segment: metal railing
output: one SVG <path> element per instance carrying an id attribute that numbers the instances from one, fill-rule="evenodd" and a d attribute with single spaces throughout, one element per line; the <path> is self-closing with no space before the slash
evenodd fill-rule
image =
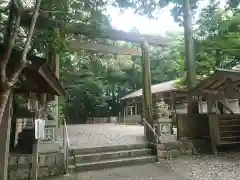
<path id="1" fill-rule="evenodd" d="M 147 124 L 148 127 L 153 133 L 156 139 L 160 142 L 161 141 L 160 136 L 158 136 L 154 128 L 144 119 L 143 118 L 144 124 L 144 129 Z"/>
<path id="2" fill-rule="evenodd" d="M 156 146 L 156 152 L 157 150 L 156 154 L 158 158 L 158 144 L 161 143 L 160 135 L 159 137 L 155 130 L 155 128 L 153 128 L 143 117 L 144 125 L 144 129 L 146 132 L 146 126 L 148 126 L 148 127 L 152 132 L 155 138 L 156 142 L 156 143 L 151 142 L 147 141 L 147 139 L 146 142 L 148 142 L 148 143 Z M 146 139 L 146 134 L 145 133 L 145 137 Z"/>
<path id="3" fill-rule="evenodd" d="M 69 140 L 68 131 L 65 118 L 63 118 L 63 141 L 64 157 L 64 161 L 65 175 L 69 174 L 68 173 L 68 169 L 69 155 L 69 147 L 70 145 Z"/>

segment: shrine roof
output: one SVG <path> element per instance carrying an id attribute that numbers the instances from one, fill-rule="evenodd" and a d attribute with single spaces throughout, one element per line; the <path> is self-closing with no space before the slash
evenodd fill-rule
<path id="1" fill-rule="evenodd" d="M 240 94 L 240 70 L 221 69 L 217 69 L 214 74 L 211 75 L 202 81 L 193 88 L 189 90 L 189 93 L 192 93 L 192 95 L 205 96 L 209 96 L 219 98 L 228 98 L 232 99 L 235 98 L 239 98 Z"/>
<path id="2" fill-rule="evenodd" d="M 47 59 L 32 55 L 28 55 L 27 57 L 28 61 L 31 61 L 31 64 L 24 68 L 22 72 L 23 78 L 24 80 L 21 86 L 16 86 L 15 88 L 16 92 L 30 92 L 43 93 L 55 95 L 65 95 L 65 92 L 58 79 L 55 75 L 51 69 L 46 63 Z M 19 61 L 21 57 L 22 53 L 21 51 L 17 49 L 13 49 L 11 55 L 10 59 L 7 66 L 7 76 L 14 69 L 16 65 Z M 4 47 L 0 44 L 0 62 L 2 56 L 5 51 Z"/>
<path id="3" fill-rule="evenodd" d="M 152 94 L 162 93 L 167 92 L 178 92 L 182 93 L 186 95 L 190 93 L 191 94 L 195 96 L 209 96 L 217 98 L 227 98 L 231 99 L 238 98 L 240 97 L 240 70 L 226 69 L 217 69 L 214 73 L 199 82 L 196 86 L 189 90 L 184 90 L 178 89 L 175 85 L 175 83 L 179 82 L 179 79 L 161 83 L 153 85 L 151 87 Z M 142 89 L 140 89 L 127 95 L 121 98 L 121 100 L 125 100 L 137 98 L 142 96 Z"/>
<path id="4" fill-rule="evenodd" d="M 180 79 L 175 80 L 167 81 L 165 82 L 156 84 L 151 86 L 151 90 L 152 94 L 163 92 L 169 92 L 174 90 L 178 90 L 176 86 L 175 85 L 176 83 L 180 81 Z M 139 97 L 143 95 L 142 93 L 142 89 L 140 89 L 127 95 L 121 98 L 121 100 L 125 100 L 134 98 Z"/>

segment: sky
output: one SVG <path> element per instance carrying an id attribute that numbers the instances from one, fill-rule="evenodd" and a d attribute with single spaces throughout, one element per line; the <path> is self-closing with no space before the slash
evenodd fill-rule
<path id="1" fill-rule="evenodd" d="M 120 30 L 129 31 L 132 27 L 136 27 L 142 34 L 154 34 L 163 35 L 168 31 L 176 32 L 180 32 L 183 31 L 174 21 L 171 15 L 170 11 L 171 7 L 167 7 L 156 13 L 158 18 L 157 20 L 151 19 L 153 20 L 151 20 L 146 17 L 141 16 L 134 14 L 132 10 L 127 10 L 123 13 L 121 13 L 119 9 L 112 7 L 108 6 L 107 11 L 109 13 L 112 23 L 113 28 L 119 29 Z M 209 0 L 202 0 L 200 3 L 200 9 L 206 6 L 209 2 Z M 226 0 L 220 0 L 220 7 L 224 7 Z"/>
<path id="2" fill-rule="evenodd" d="M 119 9 L 112 7 L 108 7 L 108 12 L 112 21 L 112 24 L 113 28 L 120 29 L 120 30 L 129 31 L 132 27 L 136 27 L 142 34 L 165 34 L 165 32 L 170 30 L 173 31 L 178 31 L 182 29 L 174 22 L 174 21 L 171 15 L 170 8 L 165 8 L 163 9 L 157 14 L 158 20 L 152 19 L 151 20 L 146 17 L 137 15 L 132 11 L 128 10 L 123 13 L 121 13 Z"/>

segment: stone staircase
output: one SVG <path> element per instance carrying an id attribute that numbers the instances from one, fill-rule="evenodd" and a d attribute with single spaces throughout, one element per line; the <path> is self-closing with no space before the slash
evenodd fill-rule
<path id="1" fill-rule="evenodd" d="M 240 123 L 239 119 L 235 118 L 227 118 L 225 119 L 220 119 L 219 122 L 219 144 L 223 145 L 240 144 Z"/>
<path id="2" fill-rule="evenodd" d="M 143 164 L 152 163 L 156 162 L 156 156 L 153 156 L 150 149 L 147 146 L 147 144 L 137 144 L 133 145 L 123 145 L 119 146 L 99 147 L 94 148 L 78 149 L 72 150 L 71 155 L 69 158 L 69 171 L 70 173 L 77 172 L 94 170 L 98 170 L 107 168 L 111 168 L 123 166 L 127 166 Z"/>

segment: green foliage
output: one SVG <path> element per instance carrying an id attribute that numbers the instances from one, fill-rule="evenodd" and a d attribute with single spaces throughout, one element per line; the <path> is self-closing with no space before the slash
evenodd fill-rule
<path id="1" fill-rule="evenodd" d="M 239 55 L 240 51 L 240 36 L 239 31 L 238 24 L 240 24 L 240 18 L 239 14 L 229 15 L 229 11 L 222 10 L 218 8 L 218 4 L 212 4 L 202 10 L 199 21 L 197 22 L 198 28 L 195 33 L 196 33 L 196 46 L 197 56 L 198 74 L 207 74 L 210 72 L 215 70 L 215 68 L 228 68 L 228 64 Z"/>
<path id="2" fill-rule="evenodd" d="M 117 115 L 120 107 L 119 100 L 124 95 L 142 87 L 141 78 L 141 59 L 137 57 L 133 57 L 122 55 L 114 55 L 82 51 L 76 52 L 70 51 L 66 45 L 66 41 L 77 36 L 66 31 L 64 24 L 68 22 L 79 22 L 93 25 L 99 30 L 106 27 L 111 27 L 109 17 L 104 13 L 106 5 L 110 3 L 105 0 L 43 0 L 41 7 L 41 15 L 53 20 L 61 21 L 63 25 L 61 29 L 50 29 L 46 31 L 35 31 L 32 44 L 32 51 L 39 54 L 46 54 L 47 51 L 60 53 L 61 66 L 60 73 L 61 81 L 65 87 L 68 95 L 65 99 L 61 101 L 61 109 L 69 118 L 84 122 L 90 117 L 97 116 Z M 218 67 L 231 68 L 239 63 L 240 45 L 240 35 L 239 31 L 240 17 L 240 13 L 238 7 L 240 1 L 232 0 L 228 0 L 229 7 L 223 10 L 219 9 L 218 4 L 214 3 L 203 9 L 197 22 L 194 32 L 198 79 L 202 79 L 211 73 Z M 170 46 L 163 48 L 158 48 L 150 47 L 151 72 L 152 84 L 158 83 L 179 78 L 176 86 L 180 88 L 186 88 L 186 83 L 184 70 L 184 52 L 183 35 L 167 33 Z M 172 14 L 176 22 L 182 25 L 183 5 L 184 0 L 152 0 L 148 1 L 144 0 L 114 0 L 113 5 L 123 9 L 130 7 L 134 9 L 136 13 L 153 18 L 153 12 L 161 8 L 171 5 L 172 9 Z M 86 37 L 79 37 L 84 41 L 111 44 L 127 47 L 138 47 L 138 44 L 125 43 Z M 4 29 L 8 13 L 5 9 L 0 9 L 1 31 L 1 40 L 3 39 Z M 21 27 L 22 37 L 18 38 L 18 42 L 21 46 L 26 34 L 26 29 Z M 26 0 L 22 0 L 20 4 L 24 8 L 32 8 L 32 4 Z M 193 0 L 191 2 L 192 11 L 196 9 L 199 1 Z M 134 27 L 129 31 L 134 32 L 140 32 Z"/>
<path id="3" fill-rule="evenodd" d="M 183 42 L 182 44 L 183 39 L 182 36 L 181 36 L 174 34 L 170 34 L 170 32 L 167 36 L 169 40 L 169 46 L 164 48 L 152 48 L 150 52 L 151 65 L 152 75 L 152 83 L 154 84 L 159 83 L 163 81 L 167 81 L 175 79 L 177 77 L 183 76 L 183 55 L 182 57 L 183 49 Z"/>
<path id="4" fill-rule="evenodd" d="M 135 90 L 142 88 L 141 67 L 141 59 L 137 57 L 132 57 L 124 55 L 112 55 L 99 53 L 95 53 L 83 51 L 79 51 L 78 53 L 66 53 L 61 56 L 61 81 L 68 90 L 69 97 L 66 100 L 66 104 L 64 108 L 66 115 L 72 119 L 85 120 L 89 117 L 96 116 L 106 116 L 110 114 L 114 116 L 117 116 L 120 109 L 119 101 L 121 97 Z M 182 67 L 178 62 L 182 61 L 182 56 L 180 52 L 182 51 L 182 38 L 175 34 L 168 34 L 169 38 L 173 45 L 164 49 L 158 48 L 150 48 L 150 55 L 152 75 L 152 83 L 154 84 L 169 80 L 175 79 L 177 77 L 181 76 Z M 123 43 L 117 42 L 118 46 L 132 47 L 135 44 Z M 109 113 L 109 107 L 111 107 L 111 111 Z M 107 42 L 111 44 L 112 42 Z"/>

